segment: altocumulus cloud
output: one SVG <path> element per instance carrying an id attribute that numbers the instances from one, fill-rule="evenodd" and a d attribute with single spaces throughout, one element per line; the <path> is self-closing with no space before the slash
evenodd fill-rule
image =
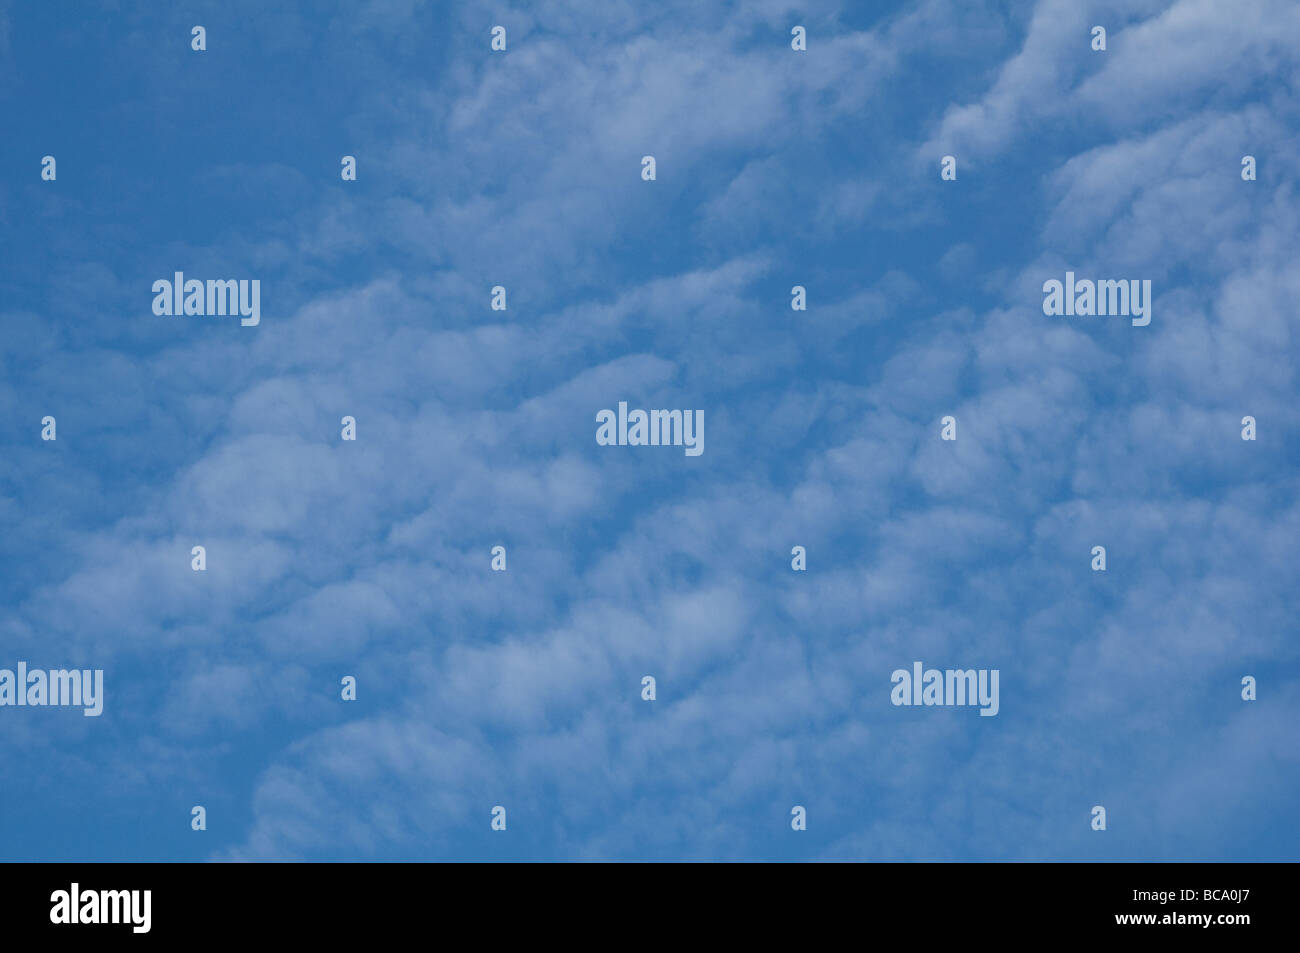
<path id="1" fill-rule="evenodd" d="M 101 52 L 80 65 L 141 135 L 148 110 L 189 123 L 182 103 L 237 102 L 239 137 L 222 122 L 140 160 L 155 195 L 132 180 L 102 202 L 66 170 L 110 161 L 63 148 L 59 194 L 6 192 L 7 221 L 31 220 L 6 312 L 3 489 L 4 643 L 26 657 L 88 658 L 107 671 L 103 725 L 0 718 L 0 744 L 16 780 L 2 796 L 6 815 L 37 824 L 138 811 L 140 829 L 87 841 L 104 857 L 323 858 L 1294 858 L 1298 844 L 1275 792 L 1295 788 L 1297 525 L 1294 342 L 1285 314 L 1300 285 L 1294 261 L 1296 105 L 1273 89 L 1297 70 L 1294 10 L 1268 3 L 1244 16 L 1191 0 L 1085 11 L 1049 0 L 1014 14 L 934 0 L 880 15 L 830 3 L 808 17 L 809 51 L 793 55 L 784 10 L 731 8 L 706 19 L 693 4 L 496 11 L 512 38 L 505 57 L 487 57 L 487 24 L 466 11 L 442 22 L 424 5 L 274 15 L 247 7 L 210 24 L 211 56 L 193 67 L 158 46 L 182 21 L 136 11 L 123 29 L 138 57 L 118 76 Z M 183 266 L 186 273 L 262 277 L 262 324 L 247 330 L 150 316 L 147 281 Z M 1040 282 L 1065 270 L 1157 279 L 1150 328 L 1044 317 Z M 594 412 L 626 398 L 635 406 L 705 408 L 708 448 L 699 459 L 596 447 Z M 888 674 L 913 661 L 1002 671 L 997 718 L 892 708 Z M 307 58 L 352 76 L 356 92 L 326 106 L 314 75 L 287 81 Z M 301 107 L 281 133 L 264 98 L 240 94 L 270 81 Z M 117 27 L 92 16 L 70 48 L 92 50 Z M 1259 675 L 1268 701 L 1243 707 L 1234 688 L 1244 673 Z M 58 414 L 58 444 L 33 447 L 30 421 Z M 1102 839 L 1085 825 L 1090 804 L 1106 803 L 1113 821 Z M 1086 30 L 1110 16 L 1110 49 L 1093 55 Z M 11 35 L 40 37 L 52 24 L 15 15 Z M 508 839 L 488 830 L 493 804 L 510 808 Z M 337 155 L 358 155 L 358 181 L 338 182 Z M 211 810 L 202 838 L 184 823 L 193 803 Z M 788 810 L 808 805 L 808 832 L 790 838 Z M 1236 435 L 1247 412 L 1268 436 L 1251 445 Z M 132 81 L 154 64 L 177 93 Z M 17 835 L 13 857 L 46 851 L 35 835 Z M 1237 176 L 1244 153 L 1261 157 L 1258 182 Z M 341 675 L 357 676 L 358 701 L 337 701 Z M 1192 70 L 1176 90 L 1153 62 Z M 1106 544 L 1108 572 L 1089 571 L 1088 551 Z M 937 178 L 944 153 L 958 156 L 957 182 Z M 809 572 L 790 572 L 791 546 L 807 547 Z M 641 155 L 659 157 L 657 181 L 639 179 Z M 508 572 L 488 570 L 495 544 L 508 547 Z M 809 311 L 789 310 L 794 284 L 808 287 Z M 938 440 L 945 414 L 960 422 L 955 444 Z M 342 415 L 356 417 L 357 441 L 338 440 Z M 207 547 L 207 572 L 190 571 L 193 544 Z M 508 287 L 508 310 L 488 309 L 495 284 Z M 643 674 L 658 679 L 656 702 L 639 699 Z M 225 141 L 220 171 L 201 155 Z"/>

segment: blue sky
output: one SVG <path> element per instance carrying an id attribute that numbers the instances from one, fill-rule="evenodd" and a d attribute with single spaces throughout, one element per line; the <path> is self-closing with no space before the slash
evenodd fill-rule
<path id="1" fill-rule="evenodd" d="M 1300 858 L 1300 705 L 1296 376 L 1300 10 L 1291 0 L 1074 2 L 432 4 L 0 3 L 0 444 L 0 666 L 104 668 L 105 712 L 0 707 L 0 858 L 30 860 L 430 859 L 1241 860 Z M 1153 321 L 1044 316 L 1041 284 L 1065 273 L 1153 280 Z M 912 664 L 1001 671 L 1000 713 L 890 705 L 890 673 Z M 261 280 L 261 323 L 153 315 L 151 284 L 173 274 Z M 633 407 L 703 409 L 706 451 L 596 446 L 594 414 L 623 400 Z M 190 571 L 191 546 L 207 546 L 208 571 Z M 1090 571 L 1091 546 L 1107 546 L 1108 571 Z M 495 544 L 508 547 L 508 572 L 488 569 Z M 940 441 L 940 418 L 957 417 L 958 441 Z M 507 27 L 508 51 L 489 51 L 494 24 Z M 341 676 L 357 676 L 357 701 L 339 699 Z M 358 180 L 340 180 L 341 156 L 357 156 Z M 808 548 L 808 572 L 790 570 L 793 545 Z M 1258 701 L 1241 701 L 1241 676 L 1258 678 Z M 341 416 L 357 418 L 357 442 L 340 441 Z M 790 311 L 794 284 L 808 288 L 808 311 Z M 1108 27 L 1108 50 L 1089 48 L 1094 23 Z M 793 25 L 807 27 L 807 52 L 789 49 Z M 640 700 L 642 675 L 657 677 L 658 700 Z M 508 311 L 488 309 L 496 284 L 508 288 Z M 44 415 L 58 418 L 58 441 L 39 439 Z M 489 830 L 496 804 L 508 808 L 508 831 Z M 189 829 L 194 804 L 207 807 L 208 830 Z M 790 830 L 794 804 L 808 808 L 808 830 Z M 945 154 L 958 159 L 957 181 L 939 180 Z M 206 26 L 207 51 L 189 49 L 193 25 Z M 1244 415 L 1258 419 L 1258 440 L 1239 439 Z M 1245 154 L 1258 158 L 1257 182 L 1239 176 Z M 45 154 L 57 157 L 57 181 L 39 178 Z M 1095 804 L 1107 807 L 1107 831 L 1088 825 Z"/>

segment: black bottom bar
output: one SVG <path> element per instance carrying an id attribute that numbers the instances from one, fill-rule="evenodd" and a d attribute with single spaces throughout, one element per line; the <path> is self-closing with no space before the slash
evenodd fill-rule
<path id="1" fill-rule="evenodd" d="M 1293 935 L 1292 864 L 885 864 L 770 865 L 312 864 L 9 864 L 0 869 L 6 885 L 0 904 L 7 941 L 22 937 L 90 943 L 278 938 L 340 942 L 412 935 L 451 941 L 465 930 L 482 939 L 520 934 L 536 940 L 590 938 L 597 942 L 659 945 L 701 935 L 813 938 L 846 930 L 860 939 L 912 936 L 909 948 L 925 948 L 937 940 L 985 942 L 990 938 L 1099 937 L 1182 942 L 1199 937 L 1218 943 Z"/>

